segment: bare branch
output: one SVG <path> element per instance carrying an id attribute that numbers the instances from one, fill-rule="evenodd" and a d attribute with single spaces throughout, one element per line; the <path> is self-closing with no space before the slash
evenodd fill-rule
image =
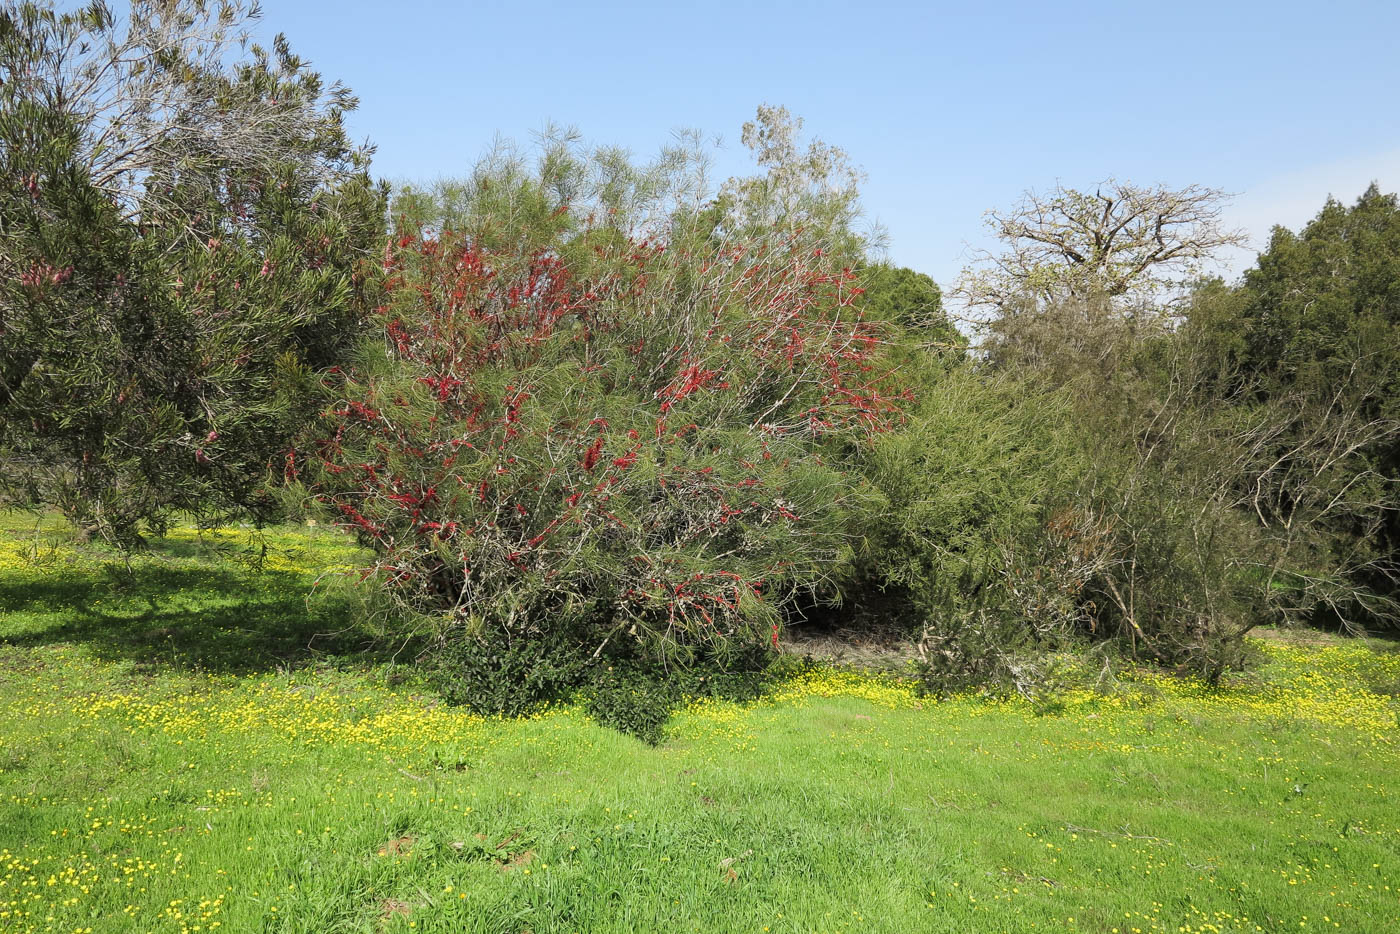
<path id="1" fill-rule="evenodd" d="M 1040 300 L 1097 293 L 1136 301 L 1158 295 L 1198 273 L 1204 260 L 1220 248 L 1244 243 L 1244 232 L 1222 228 L 1219 215 L 1226 196 L 1221 191 L 1196 185 L 1173 191 L 1162 186 L 1148 188 L 1108 179 L 1091 195 L 1058 186 L 1044 196 L 1031 191 L 1009 212 L 989 211 L 985 223 L 1008 248 L 999 256 L 983 250 L 964 273 L 955 291 L 971 305 L 1001 309 L 1022 295 Z"/>

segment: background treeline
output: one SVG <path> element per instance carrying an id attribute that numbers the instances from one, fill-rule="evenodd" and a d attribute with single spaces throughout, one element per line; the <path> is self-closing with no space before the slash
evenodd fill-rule
<path id="1" fill-rule="evenodd" d="M 365 610 L 387 636 L 414 639 L 452 698 L 507 712 L 582 689 L 599 716 L 650 737 L 681 691 L 751 691 L 769 669 L 783 628 L 813 620 L 905 629 L 932 690 L 979 684 L 1036 693 L 1054 652 L 1121 653 L 1213 679 L 1244 661 L 1244 634 L 1264 622 L 1375 629 L 1396 625 L 1400 551 L 1400 205 L 1372 187 L 1352 207 L 1329 201 L 1300 234 L 1278 229 L 1255 265 L 1233 284 L 1202 275 L 1213 253 L 1242 239 L 1219 225 L 1220 192 L 1104 182 L 1094 193 L 1059 189 L 988 217 L 1003 249 L 972 265 L 955 292 L 974 325 L 955 328 L 931 279 L 881 262 L 878 240 L 859 227 L 858 175 L 834 146 L 802 140 L 800 121 L 767 106 L 743 129 L 756 174 L 711 185 L 705 147 L 685 138 L 647 164 L 560 132 L 527 153 L 502 147 L 457 181 L 392 193 L 369 176 L 369 150 L 349 144 L 341 122 L 355 99 L 307 69 L 280 36 L 269 50 L 241 45 L 245 6 L 138 2 L 120 23 L 100 2 L 66 14 L 32 3 L 0 6 L 0 489 L 6 505 L 61 508 L 83 532 L 130 548 L 185 515 L 204 522 L 314 515 L 343 527 L 370 549 Z"/>
<path id="2" fill-rule="evenodd" d="M 897 507 L 885 511 L 867 573 L 902 585 L 928 622 L 924 638 L 949 678 L 995 670 L 1014 681 L 1039 669 L 1017 649 L 1031 652 L 1075 638 L 1109 642 L 1134 654 L 1213 679 L 1241 661 L 1242 636 L 1257 625 L 1296 622 L 1347 629 L 1392 627 L 1396 621 L 1397 333 L 1396 275 L 1400 228 L 1396 199 L 1371 188 L 1350 208 L 1331 201 L 1299 235 L 1277 228 L 1267 249 L 1236 285 L 1196 277 L 1117 290 L 1104 274 L 1074 267 L 1125 217 L 1141 215 L 1150 231 L 1148 250 L 1172 240 L 1171 211 L 1178 210 L 1184 194 L 1108 183 L 1092 195 L 1059 191 L 1020 213 L 1064 212 L 1067 248 L 1034 272 L 1047 289 L 1018 288 L 988 301 L 974 269 L 959 290 L 988 309 L 979 353 L 927 387 L 907 427 L 873 446 L 873 477 Z M 1175 230 L 1180 242 L 1219 238 L 1197 218 Z M 1012 237 L 993 269 L 1022 272 Z M 1153 270 L 1126 248 L 1114 268 Z M 1045 239 L 1057 236 L 1047 225 L 1018 232 Z M 1219 206 L 1216 192 L 1196 192 L 1197 203 Z"/>

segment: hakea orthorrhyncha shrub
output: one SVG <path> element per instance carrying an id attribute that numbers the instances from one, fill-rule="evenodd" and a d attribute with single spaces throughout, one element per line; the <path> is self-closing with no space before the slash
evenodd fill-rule
<path id="1" fill-rule="evenodd" d="M 344 376 L 320 439 L 295 452 L 287 465 L 337 522 L 376 550 L 372 574 L 401 606 L 438 620 L 440 634 L 483 627 L 528 639 L 568 627 L 598 645 L 636 640 L 649 651 L 692 651 L 777 639 L 779 608 L 797 592 L 829 582 L 851 548 L 853 518 L 871 499 L 847 466 L 862 437 L 887 429 L 899 418 L 901 395 L 882 362 L 878 334 L 858 313 L 856 277 L 808 239 L 778 232 L 755 243 L 721 245 L 706 237 L 699 250 L 615 237 L 579 237 L 564 249 L 490 250 L 455 234 L 399 236 L 386 252 L 387 302 L 379 311 L 385 345 Z"/>

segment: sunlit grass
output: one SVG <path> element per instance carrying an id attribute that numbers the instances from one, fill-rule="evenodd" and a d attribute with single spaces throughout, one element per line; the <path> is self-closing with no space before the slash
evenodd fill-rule
<path id="1" fill-rule="evenodd" d="M 900 681 L 827 668 L 800 676 L 751 706 L 699 701 L 678 715 L 658 749 L 597 726 L 571 707 L 504 722 L 449 708 L 384 655 L 360 655 L 367 639 L 346 625 L 344 600 L 315 580 L 353 565 L 356 553 L 328 531 L 280 530 L 257 542 L 246 530 L 201 536 L 182 530 L 126 570 L 118 556 L 68 543 L 60 530 L 5 516 L 0 559 L 0 931 L 471 931 L 492 932 L 755 931 L 1400 931 L 1399 653 L 1340 639 L 1318 647 L 1259 642 L 1263 665 L 1219 690 L 1142 670 L 1065 691 L 1050 704 L 965 697 L 934 703 Z"/>

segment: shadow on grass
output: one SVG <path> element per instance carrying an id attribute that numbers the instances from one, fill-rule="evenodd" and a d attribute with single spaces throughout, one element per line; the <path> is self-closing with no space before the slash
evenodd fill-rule
<path id="1" fill-rule="evenodd" d="M 248 673 L 332 662 L 371 662 L 387 660 L 399 646 L 378 644 L 354 624 L 353 598 L 336 587 L 313 593 L 308 575 L 293 572 L 233 570 L 212 565 L 168 566 L 142 564 L 128 571 L 120 566 L 67 568 L 56 574 L 14 581 L 0 580 L 0 643 L 21 648 L 74 642 L 88 645 L 100 659 L 132 662 L 138 671 L 151 672 L 164 668 L 230 673 Z"/>

